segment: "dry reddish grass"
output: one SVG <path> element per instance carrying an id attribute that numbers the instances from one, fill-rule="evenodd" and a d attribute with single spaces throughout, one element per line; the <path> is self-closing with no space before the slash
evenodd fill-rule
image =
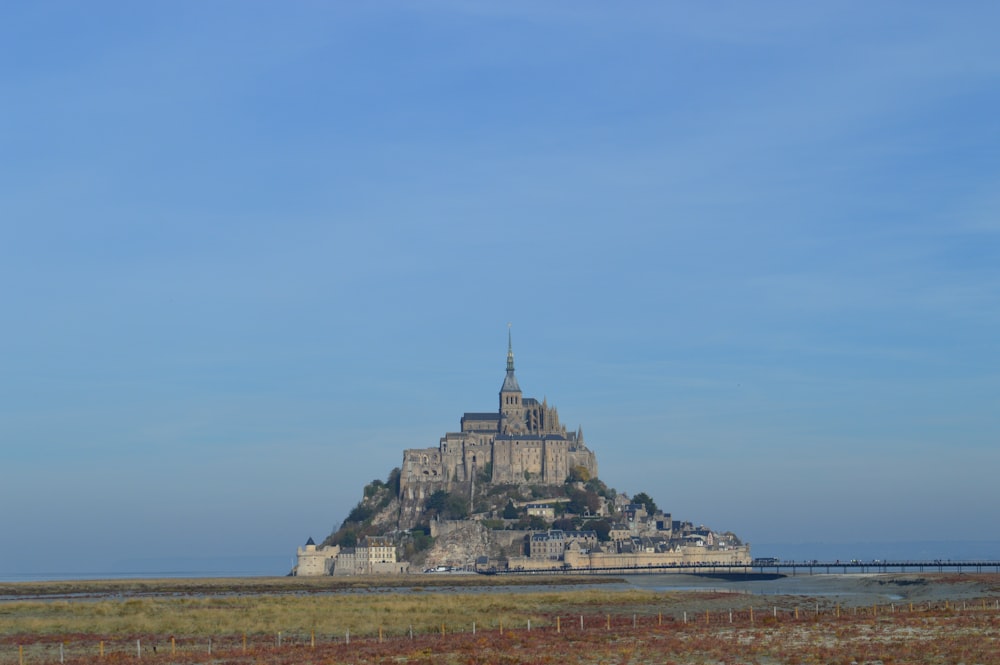
<path id="1" fill-rule="evenodd" d="M 692 616 L 686 621 L 654 614 L 592 614 L 584 616 L 584 630 L 580 629 L 579 616 L 547 615 L 544 627 L 479 626 L 477 632 L 415 634 L 411 639 L 408 632 L 358 637 L 295 635 L 272 636 L 248 638 L 245 649 L 242 635 L 213 637 L 209 655 L 209 639 L 147 635 L 109 638 L 91 634 L 53 635 L 33 642 L 21 636 L 22 652 L 9 636 L 0 643 L 0 663 L 15 663 L 22 656 L 25 663 L 59 662 L 59 643 L 64 644 L 64 659 L 67 664 L 137 662 L 136 639 L 142 646 L 141 660 L 173 664 L 196 663 L 280 665 L 334 663 L 481 665 L 533 665 L 547 663 L 622 664 L 783 663 L 843 663 L 894 665 L 934 663 L 1000 664 L 1000 613 L 994 605 L 980 603 L 959 611 L 951 605 L 891 613 L 884 607 L 856 613 L 781 614 L 734 612 L 731 623 L 728 612 Z M 99 657 L 99 642 L 104 639 L 104 658 Z"/>

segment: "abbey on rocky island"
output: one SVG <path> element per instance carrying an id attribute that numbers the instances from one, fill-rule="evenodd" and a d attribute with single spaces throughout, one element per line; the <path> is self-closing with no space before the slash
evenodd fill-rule
<path id="1" fill-rule="evenodd" d="M 444 434 L 437 447 L 404 450 L 402 468 L 392 470 L 386 482 L 376 480 L 365 487 L 364 497 L 336 532 L 318 546 L 311 539 L 298 552 L 297 575 L 403 574 L 409 572 L 410 561 L 420 561 L 432 570 L 458 568 L 483 572 L 582 569 L 596 570 L 704 565 L 745 566 L 750 564 L 750 547 L 731 532 L 718 533 L 705 526 L 678 520 L 658 509 L 644 492 L 631 499 L 599 482 L 596 455 L 585 445 L 582 430 L 568 431 L 560 422 L 556 409 L 541 401 L 523 396 L 515 374 L 511 338 L 508 332 L 507 365 L 496 412 L 467 412 L 461 418 L 461 431 Z"/>
<path id="2" fill-rule="evenodd" d="M 580 466 L 591 479 L 598 476 L 596 456 L 584 443 L 582 428 L 570 433 L 560 422 L 556 408 L 532 398 L 523 397 L 515 373 L 511 340 L 509 330 L 506 372 L 499 394 L 499 409 L 495 412 L 466 412 L 461 419 L 461 431 L 445 433 L 437 447 L 405 450 L 400 480 L 401 526 L 412 526 L 426 497 L 439 490 L 451 491 L 456 485 L 474 483 L 478 475 L 495 484 L 519 484 L 524 483 L 562 485 L 573 470 Z"/>

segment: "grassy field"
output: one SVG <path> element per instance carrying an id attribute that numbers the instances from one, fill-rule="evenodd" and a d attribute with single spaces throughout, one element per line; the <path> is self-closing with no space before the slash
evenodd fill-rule
<path id="1" fill-rule="evenodd" d="M 1000 665 L 1000 604 L 995 577 L 983 578 L 984 596 L 948 600 L 955 583 L 942 579 L 934 601 L 888 603 L 849 607 L 815 598 L 737 594 L 714 591 L 624 591 L 558 586 L 538 591 L 463 589 L 451 583 L 437 589 L 422 585 L 390 588 L 352 580 L 349 587 L 330 588 L 331 580 L 215 580 L 58 583 L 0 588 L 0 663 L 69 663 L 154 659 L 167 663 L 440 663 L 720 663 L 979 663 Z"/>
<path id="2" fill-rule="evenodd" d="M 473 622 L 480 626 L 526 626 L 530 620 L 536 626 L 548 625 L 551 614 L 644 612 L 654 607 L 668 609 L 687 598 L 700 603 L 705 600 L 703 594 L 673 594 L 637 591 L 607 593 L 591 589 L 520 593 L 464 593 L 460 591 L 441 593 L 417 589 L 403 593 L 387 591 L 365 593 L 313 594 L 235 593 L 228 595 L 72 599 L 16 600 L 0 603 L 0 635 L 30 635 L 89 634 L 115 637 L 142 634 L 201 636 L 228 634 L 320 634 L 339 635 L 348 631 L 356 635 L 372 635 L 381 630 L 396 633 L 404 631 L 438 632 L 442 624 L 454 630 L 470 630 Z"/>

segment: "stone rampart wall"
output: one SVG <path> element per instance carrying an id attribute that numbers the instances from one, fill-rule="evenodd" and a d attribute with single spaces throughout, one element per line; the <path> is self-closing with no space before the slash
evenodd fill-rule
<path id="1" fill-rule="evenodd" d="M 560 561 L 543 558 L 521 557 L 511 557 L 508 562 L 510 570 L 549 570 L 569 567 L 578 569 L 585 568 L 637 568 L 686 564 L 718 564 L 749 565 L 751 561 L 749 547 L 744 546 L 728 550 L 711 550 L 699 547 L 686 547 L 677 552 L 657 553 L 582 553 L 569 550 L 564 553 L 564 559 Z"/>
<path id="2" fill-rule="evenodd" d="M 749 546 L 725 550 L 711 550 L 700 547 L 683 547 L 680 552 L 675 551 L 663 553 L 647 552 L 621 554 L 615 553 L 585 553 L 569 551 L 565 553 L 565 562 L 574 568 L 595 568 L 640 567 L 699 563 L 744 565 L 751 563 Z"/>

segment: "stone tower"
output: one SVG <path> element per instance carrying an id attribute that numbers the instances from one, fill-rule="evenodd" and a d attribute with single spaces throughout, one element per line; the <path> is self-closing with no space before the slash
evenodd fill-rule
<path id="1" fill-rule="evenodd" d="M 517 434 L 525 431 L 525 420 L 522 393 L 516 378 L 514 368 L 514 357 L 510 329 L 508 325 L 508 345 L 506 373 L 499 395 L 500 401 L 499 411 L 501 416 L 500 429 L 500 434 Z"/>

